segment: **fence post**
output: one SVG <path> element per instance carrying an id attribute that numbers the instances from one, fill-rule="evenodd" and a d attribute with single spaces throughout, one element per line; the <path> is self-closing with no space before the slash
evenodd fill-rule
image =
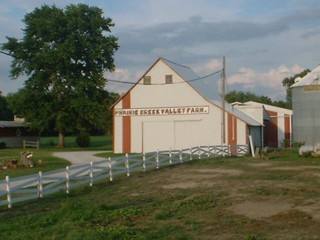
<path id="1" fill-rule="evenodd" d="M 157 150 L 156 155 L 156 168 L 159 169 L 159 150 Z"/>
<path id="2" fill-rule="evenodd" d="M 207 148 L 208 148 L 207 156 L 209 159 L 210 155 L 210 146 L 208 144 Z"/>
<path id="3" fill-rule="evenodd" d="M 172 163 L 172 151 L 170 147 L 169 158 L 169 162 L 171 166 Z"/>
<path id="4" fill-rule="evenodd" d="M 198 159 L 201 159 L 200 146 L 198 148 Z"/>
<path id="5" fill-rule="evenodd" d="M 69 166 L 67 166 L 66 169 L 66 193 L 69 194 L 69 186 L 70 188 L 69 181 Z"/>
<path id="6" fill-rule="evenodd" d="M 143 169 L 143 172 L 147 171 L 146 170 L 146 157 L 144 152 L 143 154 L 143 160 L 142 158 L 143 162 L 143 167 L 142 165 Z"/>
<path id="7" fill-rule="evenodd" d="M 182 149 L 180 149 L 179 152 L 179 159 L 180 163 L 183 163 L 182 153 Z"/>
<path id="8" fill-rule="evenodd" d="M 90 173 L 89 171 L 90 183 L 90 187 L 94 186 L 93 185 L 93 163 L 91 160 L 90 165 L 90 171 L 89 169 Z"/>
<path id="9" fill-rule="evenodd" d="M 192 148 L 191 147 L 189 148 L 190 154 L 190 161 L 194 160 L 193 159 L 192 154 Z"/>
<path id="10" fill-rule="evenodd" d="M 112 168 L 111 157 L 108 157 L 109 172 L 109 177 L 110 181 L 113 181 Z"/>
<path id="11" fill-rule="evenodd" d="M 43 186 L 42 175 L 42 171 L 39 171 L 38 184 L 38 196 L 39 198 L 43 198 Z"/>
<path id="12" fill-rule="evenodd" d="M 11 208 L 12 206 L 11 192 L 10 185 L 10 180 L 9 176 L 6 176 L 6 186 L 7 194 L 8 208 Z"/>
<path id="13" fill-rule="evenodd" d="M 129 178 L 130 174 L 130 170 L 129 161 L 128 153 L 126 153 L 126 159 L 125 163 L 127 171 L 127 175 Z"/>

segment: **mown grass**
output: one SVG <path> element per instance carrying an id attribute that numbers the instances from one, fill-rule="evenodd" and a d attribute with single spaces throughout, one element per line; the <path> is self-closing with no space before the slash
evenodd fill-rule
<path id="1" fill-rule="evenodd" d="M 112 150 L 112 136 L 91 136 L 90 139 L 90 145 L 88 149 L 93 150 Z M 40 146 L 43 147 L 56 150 L 56 147 L 58 143 L 58 137 L 54 136 L 50 137 L 40 137 Z M 66 136 L 65 139 L 65 147 L 68 151 L 73 150 L 83 150 L 83 148 L 79 147 L 77 146 L 76 141 L 76 137 L 74 136 Z"/>
<path id="2" fill-rule="evenodd" d="M 307 213 L 301 211 L 299 207 L 307 206 L 320 199 L 319 178 L 320 168 L 320 159 L 299 157 L 293 152 L 278 152 L 283 157 L 285 153 L 292 157 L 279 158 L 276 152 L 269 160 L 257 160 L 249 157 L 239 158 L 216 158 L 205 160 L 195 160 L 189 163 L 143 173 L 136 173 L 129 177 L 124 176 L 118 177 L 112 182 L 105 180 L 95 183 L 93 188 L 87 186 L 72 190 L 70 194 L 58 193 L 39 200 L 16 204 L 9 210 L 3 207 L 0 212 L 0 239 L 135 239 L 314 239 L 320 239 L 320 221 Z M 275 204 L 280 201 L 287 201 L 293 204 L 292 208 L 270 217 L 262 218 L 251 218 L 234 212 L 230 209 L 235 203 L 253 201 L 269 201 Z M 298 170 L 280 172 L 279 167 L 297 167 Z M 186 187 L 167 187 L 177 183 L 185 183 Z M 230 170 L 230 174 L 220 174 L 217 170 Z M 186 186 L 192 180 L 196 187 Z M 242 175 L 232 175 L 234 169 Z M 306 170 L 305 166 L 314 167 Z M 213 170 L 203 172 L 198 170 Z"/>
<path id="3" fill-rule="evenodd" d="M 5 149 L 1 150 L 0 157 L 1 166 L 0 170 L 0 179 L 4 179 L 6 176 L 15 177 L 32 174 L 37 173 L 40 171 L 44 172 L 62 168 L 64 168 L 71 163 L 65 160 L 52 156 L 52 150 L 42 149 L 28 149 L 27 151 L 33 152 L 33 157 L 34 167 L 23 167 L 19 166 L 16 168 L 8 168 L 4 169 L 2 166 L 5 166 L 4 161 L 14 159 L 20 161 L 20 153 L 26 151 L 26 149 Z"/>
<path id="4" fill-rule="evenodd" d="M 68 161 L 52 156 L 52 153 L 58 151 L 91 151 L 95 150 L 104 151 L 110 151 L 112 143 L 111 144 L 112 138 L 109 136 L 91 136 L 91 143 L 89 147 L 85 148 L 81 148 L 77 146 L 75 141 L 75 137 L 65 137 L 66 144 L 66 148 L 58 148 L 56 147 L 58 139 L 57 137 L 40 137 L 40 149 L 33 148 L 21 149 L 23 148 L 15 149 L 1 149 L 0 154 L 0 179 L 3 179 L 7 176 L 14 177 L 32 174 L 37 173 L 40 171 L 44 172 L 53 170 L 58 169 L 64 168 L 70 164 Z M 10 160 L 14 159 L 19 161 L 21 153 L 26 152 L 33 152 L 33 162 L 35 163 L 34 167 L 30 168 L 20 167 L 13 169 L 3 169 L 4 163 L 6 160 Z M 109 154 L 103 154 L 106 156 Z"/>

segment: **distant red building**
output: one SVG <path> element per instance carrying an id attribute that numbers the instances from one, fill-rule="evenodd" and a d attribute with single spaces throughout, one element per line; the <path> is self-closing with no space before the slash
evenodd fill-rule
<path id="1" fill-rule="evenodd" d="M 39 131 L 33 130 L 30 129 L 28 125 L 24 122 L 20 121 L 0 121 L 0 143 L 4 142 L 8 148 L 19 148 L 23 146 L 23 140 L 30 140 L 34 141 L 39 140 Z"/>

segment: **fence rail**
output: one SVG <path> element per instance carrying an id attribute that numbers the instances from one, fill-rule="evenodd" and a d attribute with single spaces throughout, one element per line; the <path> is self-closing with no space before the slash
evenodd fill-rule
<path id="1" fill-rule="evenodd" d="M 6 177 L 5 180 L 0 181 L 0 205 L 6 205 L 10 208 L 16 203 L 33 199 L 42 198 L 46 195 L 60 191 L 64 191 L 68 194 L 72 188 L 82 185 L 88 184 L 92 187 L 96 181 L 103 179 L 108 179 L 113 182 L 114 177 L 121 175 L 126 175 L 129 177 L 131 173 L 141 171 L 145 172 L 150 169 L 158 169 L 166 166 L 184 163 L 189 161 L 203 159 L 211 157 L 237 155 L 237 156 L 246 154 L 248 151 L 248 145 L 242 145 L 230 146 L 224 145 L 217 146 L 202 146 L 191 148 L 178 150 L 162 151 L 147 153 L 132 154 L 113 158 L 109 158 L 87 164 L 80 164 L 69 166 L 65 168 L 43 173 L 41 171 L 37 174 L 13 178 Z"/>
<path id="2" fill-rule="evenodd" d="M 40 146 L 39 140 L 31 141 L 33 140 L 23 140 L 23 148 L 32 147 L 39 149 L 39 145 Z"/>

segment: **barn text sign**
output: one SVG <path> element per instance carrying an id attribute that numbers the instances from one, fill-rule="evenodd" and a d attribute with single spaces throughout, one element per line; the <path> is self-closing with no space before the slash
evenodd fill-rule
<path id="1" fill-rule="evenodd" d="M 208 114 L 209 112 L 209 107 L 207 106 L 188 106 L 184 107 L 169 107 L 149 108 L 140 108 L 120 109 L 115 109 L 113 114 L 117 117 L 130 116 L 148 116 L 169 115 L 183 115 L 204 114 Z"/>

